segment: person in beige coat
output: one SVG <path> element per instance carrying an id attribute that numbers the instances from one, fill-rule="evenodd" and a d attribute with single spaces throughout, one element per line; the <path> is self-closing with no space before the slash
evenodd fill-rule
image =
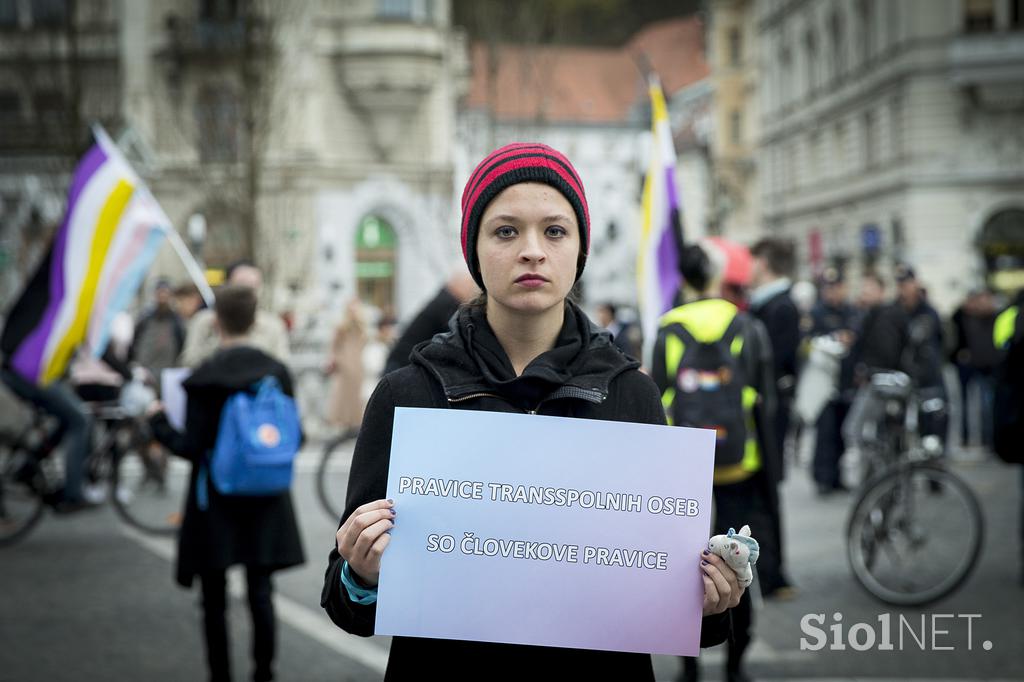
<path id="1" fill-rule="evenodd" d="M 364 404 L 362 396 L 362 386 L 364 378 L 363 352 L 368 340 L 368 336 L 360 302 L 353 298 L 349 303 L 344 317 L 335 330 L 331 348 L 331 359 L 328 370 L 331 375 L 328 406 L 326 414 L 329 423 L 343 429 L 358 428 L 361 423 Z"/>
<path id="2" fill-rule="evenodd" d="M 215 315 L 212 309 L 199 310 L 189 321 L 184 348 L 179 359 L 179 365 L 195 368 L 217 350 L 219 343 L 219 336 L 215 323 Z M 284 324 L 278 316 L 263 310 L 257 310 L 255 322 L 249 334 L 250 344 L 271 356 L 287 366 L 290 361 L 288 334 Z M 241 261 L 230 266 L 227 271 L 226 284 L 245 286 L 255 289 L 258 297 L 262 286 L 262 274 L 259 268 L 247 261 Z"/>

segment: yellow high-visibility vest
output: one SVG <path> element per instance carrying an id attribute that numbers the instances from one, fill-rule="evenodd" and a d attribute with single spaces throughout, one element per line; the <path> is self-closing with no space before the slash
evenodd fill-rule
<path id="1" fill-rule="evenodd" d="M 699 343 L 713 343 L 722 337 L 738 312 L 737 306 L 723 299 L 703 299 L 680 306 L 668 312 L 660 318 L 659 329 L 677 323 L 683 326 Z M 732 484 L 747 479 L 762 468 L 762 460 L 757 440 L 757 434 L 753 411 L 759 396 L 755 388 L 749 385 L 743 387 L 742 396 L 747 432 L 743 458 L 740 463 L 714 468 L 714 485 Z M 665 340 L 665 364 L 667 376 L 675 376 L 685 351 L 685 342 L 670 333 Z M 668 387 L 661 396 L 668 423 L 672 424 L 671 408 L 676 396 L 675 387 Z M 730 350 L 738 359 L 743 347 L 743 336 L 737 335 L 731 343 Z"/>

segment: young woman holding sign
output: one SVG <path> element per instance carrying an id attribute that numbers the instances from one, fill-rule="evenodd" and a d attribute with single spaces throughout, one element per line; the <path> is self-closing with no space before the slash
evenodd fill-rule
<path id="1" fill-rule="evenodd" d="M 514 412 L 664 425 L 665 415 L 657 388 L 639 369 L 639 363 L 621 353 L 606 332 L 596 327 L 567 296 L 584 269 L 590 241 L 589 218 L 583 186 L 566 156 L 542 144 L 512 144 L 493 152 L 472 173 L 462 196 L 462 250 L 470 272 L 484 293 L 479 302 L 461 309 L 452 319 L 449 333 L 417 346 L 410 359 L 412 364 L 384 377 L 369 401 L 353 457 L 346 508 L 326 574 L 321 603 L 334 622 L 349 633 L 368 637 L 374 633 L 376 590 L 382 554 L 386 551 L 395 517 L 393 503 L 385 498 L 395 406 Z M 392 643 L 386 680 L 411 679 L 423 676 L 435 661 L 446 669 L 434 671 L 449 680 L 462 676 L 456 670 L 479 677 L 492 670 L 511 677 L 593 677 L 597 679 L 654 680 L 652 661 L 649 655 L 434 639 L 395 637 Z M 726 610 L 738 604 L 742 591 L 732 570 L 717 556 L 694 557 L 694 570 L 701 570 L 705 588 L 701 644 L 708 647 L 726 640 L 730 626 Z"/>

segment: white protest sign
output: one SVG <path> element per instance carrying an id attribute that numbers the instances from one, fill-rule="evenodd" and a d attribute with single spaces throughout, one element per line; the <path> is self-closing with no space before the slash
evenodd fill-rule
<path id="1" fill-rule="evenodd" d="M 653 425 L 475 411 L 396 408 L 387 497 L 395 500 L 396 526 L 382 560 L 376 616 L 376 634 L 440 638 L 693 656 L 698 654 L 703 594 L 700 559 L 709 537 L 715 438 L 714 431 Z"/>
<path id="2" fill-rule="evenodd" d="M 169 423 L 178 431 L 184 431 L 187 402 L 187 395 L 182 385 L 191 373 L 191 368 L 172 368 L 164 369 L 161 373 L 161 399 Z"/>

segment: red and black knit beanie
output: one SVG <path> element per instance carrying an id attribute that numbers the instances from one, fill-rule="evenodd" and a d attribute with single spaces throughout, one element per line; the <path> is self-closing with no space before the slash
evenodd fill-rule
<path id="1" fill-rule="evenodd" d="M 484 289 L 476 253 L 476 246 L 481 218 L 488 204 L 502 191 L 512 185 L 527 182 L 536 182 L 546 184 L 560 191 L 574 209 L 580 232 L 580 255 L 576 277 L 577 281 L 582 272 L 589 249 L 590 237 L 590 225 L 588 208 L 583 186 L 578 174 L 566 157 L 555 149 L 541 143 L 513 143 L 495 150 L 480 162 L 469 178 L 462 196 L 462 218 L 461 233 L 462 249 L 469 271 L 479 286 Z"/>

